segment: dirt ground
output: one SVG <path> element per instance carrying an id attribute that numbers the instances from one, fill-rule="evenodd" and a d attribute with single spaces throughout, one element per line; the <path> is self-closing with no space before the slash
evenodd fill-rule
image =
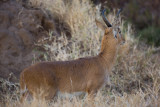
<path id="1" fill-rule="evenodd" d="M 0 1 L 0 78 L 5 78 L 10 80 L 11 81 L 17 82 L 20 73 L 23 69 L 31 64 L 33 60 L 35 54 L 38 54 L 38 52 L 34 51 L 35 47 L 35 43 L 42 37 L 48 36 L 48 31 L 50 30 L 54 30 L 54 24 L 55 26 L 53 19 L 47 15 L 47 13 L 41 9 L 37 8 L 29 8 L 13 0 L 9 1 L 9 0 L 5 1 Z"/>

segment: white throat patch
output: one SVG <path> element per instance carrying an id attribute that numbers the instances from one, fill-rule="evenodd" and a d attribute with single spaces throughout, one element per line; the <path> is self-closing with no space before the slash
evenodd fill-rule
<path id="1" fill-rule="evenodd" d="M 113 34 L 116 39 L 117 39 L 117 31 L 113 30 Z"/>

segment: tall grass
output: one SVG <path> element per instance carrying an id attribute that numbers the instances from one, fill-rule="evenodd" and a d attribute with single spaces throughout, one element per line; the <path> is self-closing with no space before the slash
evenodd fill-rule
<path id="1" fill-rule="evenodd" d="M 154 52 L 155 48 L 148 47 L 145 45 L 139 45 L 139 41 L 132 38 L 132 32 L 131 25 L 128 25 L 128 27 L 123 27 L 124 24 L 122 20 L 121 25 L 121 29 L 123 29 L 123 35 L 125 35 L 127 41 L 125 45 L 120 48 L 116 63 L 114 67 L 110 76 L 110 82 L 106 84 L 106 86 L 99 90 L 93 102 L 87 96 L 79 97 L 75 96 L 62 98 L 58 96 L 56 101 L 45 101 L 41 100 L 25 101 L 22 105 L 19 101 L 19 95 L 17 92 L 19 91 L 18 87 L 15 92 L 9 93 L 4 97 L 5 101 L 5 106 L 12 107 L 53 107 L 62 107 L 60 106 L 69 107 L 83 107 L 81 106 L 90 107 L 94 106 L 99 107 L 133 107 L 141 107 L 156 106 L 160 105 L 160 65 L 160 54 Z M 49 31 L 48 41 L 52 41 L 52 44 L 44 43 L 40 42 L 38 46 L 43 47 L 46 52 L 44 56 L 47 61 L 69 60 L 87 56 L 93 56 L 98 54 L 100 49 L 100 42 L 104 32 L 97 28 L 95 22 L 95 18 L 101 20 L 99 11 L 99 7 L 95 8 L 92 5 L 88 0 L 72 0 L 72 2 L 65 3 L 63 0 L 30 0 L 32 6 L 36 7 L 40 6 L 50 11 L 53 15 L 56 14 L 60 15 L 62 19 L 71 27 L 72 38 L 68 39 L 65 34 L 62 33 L 60 37 L 54 36 L 53 31 Z M 111 22 L 115 14 L 111 14 L 108 16 Z M 7 81 L 3 81 L 3 83 L 7 83 Z M 4 85 L 10 86 L 8 83 Z M 40 61 L 36 59 L 35 62 Z"/>

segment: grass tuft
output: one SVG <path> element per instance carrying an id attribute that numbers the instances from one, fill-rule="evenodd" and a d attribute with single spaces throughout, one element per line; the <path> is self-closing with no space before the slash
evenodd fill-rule
<path id="1" fill-rule="evenodd" d="M 3 103 L 2 106 L 13 107 L 53 107 L 51 106 L 57 107 L 62 106 L 69 107 L 73 107 L 77 106 L 80 107 L 84 106 L 89 107 L 93 106 L 98 107 L 111 107 L 115 106 L 122 107 L 141 107 L 156 106 L 160 105 L 160 58 L 160 54 L 155 47 L 148 47 L 139 43 L 132 37 L 133 33 L 132 34 L 131 24 L 126 27 L 124 25 L 124 21 L 122 21 L 120 26 L 127 41 L 125 45 L 120 48 L 117 60 L 110 76 L 110 80 L 97 94 L 92 104 L 90 100 L 86 95 L 82 97 L 76 96 L 68 97 L 64 98 L 58 97 L 56 101 L 49 101 L 51 102 L 41 100 L 25 101 L 22 105 L 19 101 L 20 94 L 19 93 L 19 86 L 11 84 L 9 81 L 0 81 L 0 87 L 8 92 L 4 93 L 1 93 L 5 96 L 2 100 Z M 80 57 L 93 56 L 98 54 L 100 49 L 101 41 L 104 32 L 97 28 L 95 23 L 95 19 L 101 19 L 98 6 L 96 10 L 88 0 L 73 0 L 69 3 L 67 3 L 62 0 L 30 0 L 32 6 L 37 7 L 41 6 L 43 8 L 50 11 L 53 15 L 56 14 L 60 15 L 63 21 L 64 21 L 70 26 L 72 35 L 71 39 L 68 39 L 66 35 L 62 33 L 59 37 L 54 36 L 54 31 L 49 31 L 49 36 L 36 45 L 44 49 L 47 53 L 43 53 L 44 60 L 51 61 L 68 60 L 80 58 Z M 114 14 L 111 14 L 107 17 L 112 21 Z M 37 59 L 35 55 L 34 63 L 35 63 L 41 60 Z M 15 88 L 11 90 L 5 86 L 13 87 Z M 44 42 L 46 40 L 49 42 Z"/>

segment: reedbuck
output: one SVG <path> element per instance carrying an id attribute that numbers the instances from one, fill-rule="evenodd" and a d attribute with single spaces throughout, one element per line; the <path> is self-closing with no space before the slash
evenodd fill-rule
<path id="1" fill-rule="evenodd" d="M 106 25 L 103 24 L 96 20 L 96 24 L 105 31 L 101 44 L 101 49 L 100 53 L 96 56 L 92 57 L 87 57 L 69 61 L 44 62 L 41 62 L 33 65 L 25 69 L 21 72 L 20 79 L 20 88 L 23 93 L 22 96 L 21 100 L 23 101 L 23 99 L 28 95 L 26 94 L 31 94 L 33 97 L 38 98 L 38 97 L 46 99 L 50 99 L 54 97 L 58 91 L 63 92 L 71 93 L 72 92 L 86 92 L 90 95 L 92 95 L 97 92 L 98 89 L 104 85 L 107 79 L 107 78 L 111 71 L 114 63 L 119 45 L 124 43 L 124 40 L 121 34 L 119 27 L 115 24 L 111 25 L 107 19 L 104 14 L 105 10 L 102 13 L 102 15 L 103 19 Z M 117 17 L 119 15 L 119 11 L 118 13 Z"/>

